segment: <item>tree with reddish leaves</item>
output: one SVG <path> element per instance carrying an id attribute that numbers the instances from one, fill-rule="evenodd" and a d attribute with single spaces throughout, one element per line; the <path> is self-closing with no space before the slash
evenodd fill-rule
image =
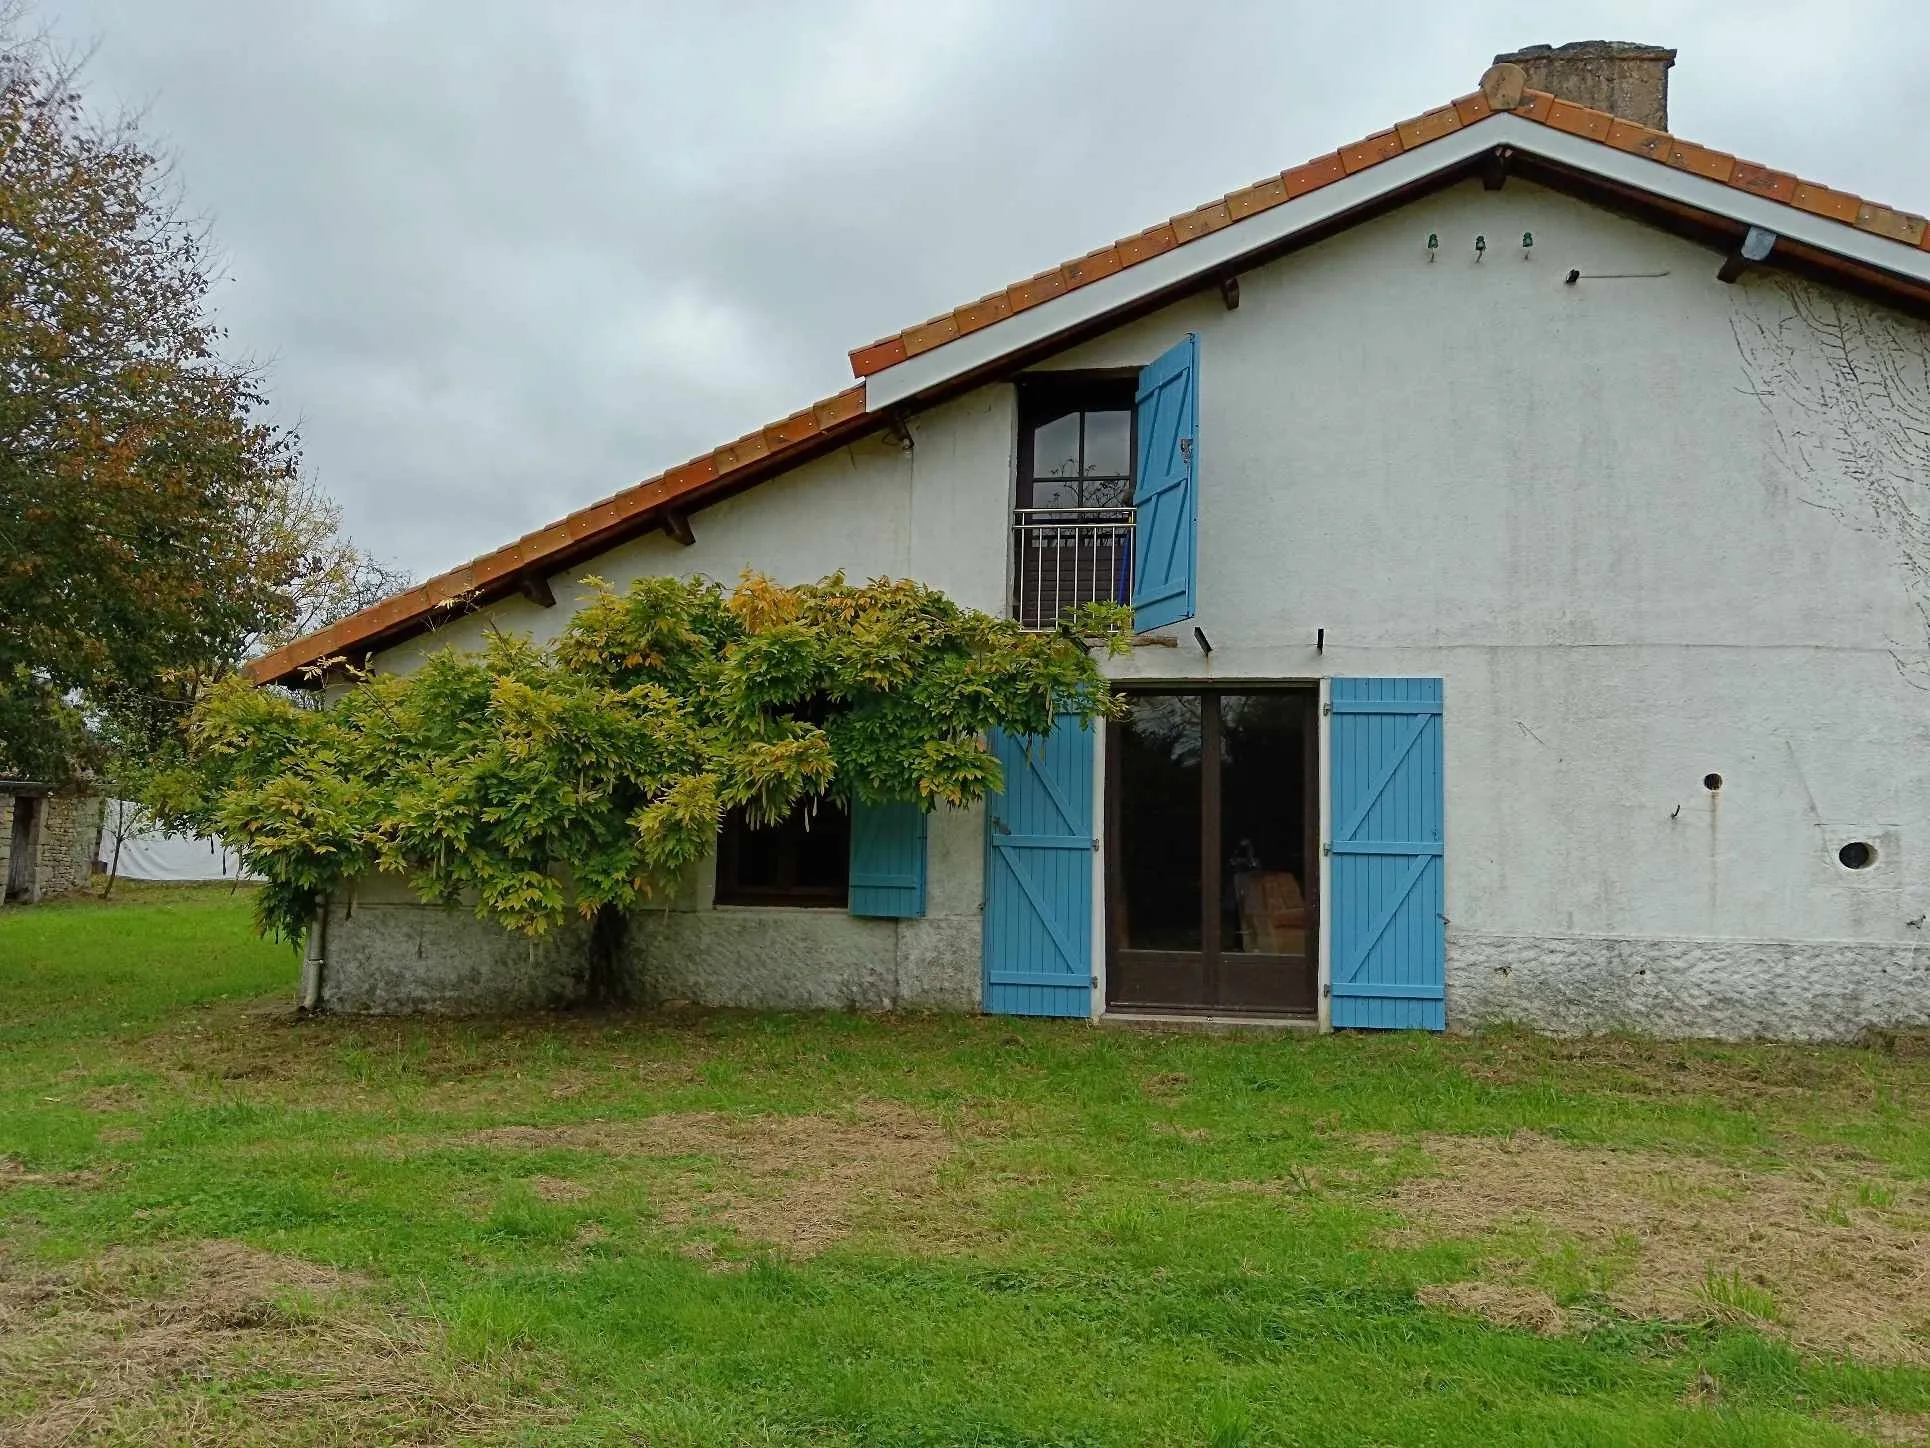
<path id="1" fill-rule="evenodd" d="M 0 774 L 62 780 L 87 767 L 105 732 L 123 740 L 166 739 L 196 693 L 262 644 L 345 612 L 397 582 L 341 540 L 336 509 L 301 476 L 297 437 L 266 420 L 258 373 L 221 356 L 222 334 L 209 319 L 211 279 L 204 235 L 180 216 L 162 163 L 131 123 L 99 123 L 87 111 L 69 68 L 0 17 Z"/>

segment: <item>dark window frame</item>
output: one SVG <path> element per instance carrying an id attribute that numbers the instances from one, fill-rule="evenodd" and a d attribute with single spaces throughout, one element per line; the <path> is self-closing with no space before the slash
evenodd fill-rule
<path id="1" fill-rule="evenodd" d="M 819 801 L 809 831 L 825 830 L 827 839 L 835 840 L 840 878 L 836 885 L 797 883 L 793 858 L 780 873 L 792 875 L 792 879 L 752 884 L 743 882 L 745 836 L 755 831 L 739 809 L 728 812 L 720 825 L 716 853 L 716 875 L 713 904 L 721 906 L 741 906 L 848 909 L 850 833 L 849 812 L 831 800 Z M 828 823 L 832 810 L 845 821 L 841 830 Z M 770 829 L 795 828 L 791 820 Z"/>
<path id="2" fill-rule="evenodd" d="M 1271 680 L 1257 683 L 1199 682 L 1117 686 L 1116 692 L 1130 699 L 1173 694 L 1201 701 L 1200 947 L 1198 951 L 1134 950 L 1127 942 L 1127 896 L 1123 828 L 1128 807 L 1125 796 L 1123 721 L 1108 720 L 1104 770 L 1104 938 L 1107 1008 L 1130 1012 L 1143 1009 L 1316 1017 L 1321 927 L 1322 748 L 1319 731 L 1319 684 L 1311 680 Z M 1221 821 L 1225 798 L 1220 747 L 1222 697 L 1264 693 L 1295 697 L 1304 712 L 1302 770 L 1304 881 L 1307 950 L 1303 958 L 1223 951 L 1218 902 L 1224 860 Z M 1222 976 L 1250 961 L 1280 961 L 1298 959 L 1286 1000 L 1227 999 Z M 1131 958 L 1169 968 L 1174 984 L 1189 983 L 1192 989 L 1143 1000 L 1129 984 Z"/>
<path id="3" fill-rule="evenodd" d="M 1127 472 L 1077 479 L 1082 500 L 1070 508 L 1126 509 L 1132 506 L 1138 458 L 1136 400 L 1137 372 L 1106 369 L 1041 375 L 1020 379 L 1018 390 L 1018 437 L 1015 509 L 1034 510 L 1036 491 L 1034 433 L 1038 428 L 1062 416 L 1095 412 L 1123 412 L 1128 419 Z M 1088 504 L 1083 501 L 1085 485 L 1125 481 L 1125 497 L 1121 502 Z M 1048 479 L 1058 484 L 1066 479 Z"/>

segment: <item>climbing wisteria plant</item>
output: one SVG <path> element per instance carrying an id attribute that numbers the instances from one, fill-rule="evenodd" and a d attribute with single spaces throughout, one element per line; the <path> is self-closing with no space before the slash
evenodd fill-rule
<path id="1" fill-rule="evenodd" d="M 493 631 L 480 653 L 443 649 L 409 674 L 368 673 L 323 711 L 232 679 L 200 699 L 188 726 L 184 764 L 158 774 L 150 802 L 166 820 L 225 838 L 266 882 L 258 908 L 262 928 L 299 938 L 330 892 L 375 870 L 404 876 L 427 902 L 472 903 L 479 915 L 531 936 L 550 930 L 574 911 L 604 921 L 674 891 L 690 866 L 712 849 L 723 812 L 741 806 L 754 824 L 779 820 L 807 800 L 917 800 L 928 806 L 969 804 L 1000 786 L 999 764 L 984 742 L 987 730 L 1042 736 L 1066 713 L 1087 721 L 1113 711 L 1094 651 L 1129 647 L 1130 610 L 1090 604 L 1047 635 L 968 609 L 913 581 L 846 582 L 842 576 L 792 588 L 749 574 L 732 590 L 705 579 L 642 578 L 620 592 L 601 582 L 551 646 Z"/>

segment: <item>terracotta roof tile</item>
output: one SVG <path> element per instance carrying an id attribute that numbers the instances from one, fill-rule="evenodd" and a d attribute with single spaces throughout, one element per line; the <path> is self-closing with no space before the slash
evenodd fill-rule
<path id="1" fill-rule="evenodd" d="M 770 425 L 763 431 L 774 447 L 780 447 L 804 440 L 821 430 L 821 425 L 812 409 L 804 409 L 776 423 Z"/>
<path id="2" fill-rule="evenodd" d="M 1908 245 L 1917 246 L 1922 244 L 1926 231 L 1926 221 L 1924 217 L 1902 212 L 1875 203 L 1863 202 L 1853 223 L 1860 228 Z"/>
<path id="3" fill-rule="evenodd" d="M 1662 158 L 1668 165 L 1726 184 L 1732 180 L 1737 164 L 1735 156 L 1674 138 Z"/>
<path id="4" fill-rule="evenodd" d="M 1225 200 L 1230 215 L 1236 220 L 1283 203 L 1288 199 L 1284 175 L 1267 178 L 1243 189 L 1228 194 Z"/>
<path id="5" fill-rule="evenodd" d="M 1171 249 L 1179 244 L 1174 228 L 1168 223 L 1163 223 L 1115 244 L 1123 266 L 1130 266 Z"/>
<path id="6" fill-rule="evenodd" d="M 1864 204 L 1859 197 L 1813 183 L 1798 181 L 1792 203 L 1800 209 L 1854 226 L 1864 209 Z"/>
<path id="7" fill-rule="evenodd" d="M 1397 129 L 1390 129 L 1365 138 L 1349 146 L 1341 147 L 1338 153 L 1344 169 L 1349 175 L 1402 153 L 1403 146 Z"/>
<path id="8" fill-rule="evenodd" d="M 1660 161 L 1665 159 L 1673 138 L 1668 133 L 1651 129 L 1616 117 L 1606 136 L 1607 144 L 1619 149 Z"/>
<path id="9" fill-rule="evenodd" d="M 1109 246 L 1095 251 L 1080 259 L 1067 263 L 1063 269 L 1068 289 L 1084 286 L 1121 270 L 1123 265 L 1116 246 Z"/>
<path id="10" fill-rule="evenodd" d="M 999 292 L 962 307 L 955 313 L 961 334 L 989 326 L 1011 315 L 1012 308 L 1010 299 L 1005 292 Z"/>
<path id="11" fill-rule="evenodd" d="M 1464 123 L 1455 106 L 1451 104 L 1401 123 L 1395 128 L 1404 149 L 1411 149 L 1460 128 Z"/>
<path id="12" fill-rule="evenodd" d="M 1332 152 L 1312 159 L 1283 173 L 1283 178 L 1290 200 L 1343 178 L 1347 172 L 1338 152 Z"/>
<path id="13" fill-rule="evenodd" d="M 1749 162 L 1738 161 L 1729 183 L 1739 189 L 1758 194 L 1783 203 L 1791 203 L 1797 183 L 1795 176 Z"/>
<path id="14" fill-rule="evenodd" d="M 1065 287 L 1063 272 L 1058 268 L 1013 285 L 1007 289 L 1007 298 L 1013 312 L 1023 311 L 1064 293 Z"/>
<path id="15" fill-rule="evenodd" d="M 1174 217 L 1170 223 L 1179 242 L 1183 244 L 1223 228 L 1231 223 L 1232 219 L 1225 201 L 1221 200 L 1203 206 L 1193 211 Z"/>
<path id="16" fill-rule="evenodd" d="M 864 387 L 861 383 L 817 404 L 812 409 L 826 430 L 863 416 L 866 411 Z"/>
<path id="17" fill-rule="evenodd" d="M 1614 122 L 1612 115 L 1563 100 L 1557 99 L 1550 109 L 1546 123 L 1555 128 L 1602 142 L 1607 141 Z"/>
<path id="18" fill-rule="evenodd" d="M 858 375 L 868 375 L 905 360 L 907 353 L 901 336 L 894 335 L 853 351 L 850 355 L 854 372 Z"/>
<path id="19" fill-rule="evenodd" d="M 916 356 L 954 339 L 959 333 L 959 326 L 953 314 L 947 314 L 908 330 L 901 336 L 908 356 Z"/>
<path id="20" fill-rule="evenodd" d="M 1518 103 L 1510 112 L 1517 116 L 1547 124 L 1556 99 L 1551 93 L 1524 88 Z"/>

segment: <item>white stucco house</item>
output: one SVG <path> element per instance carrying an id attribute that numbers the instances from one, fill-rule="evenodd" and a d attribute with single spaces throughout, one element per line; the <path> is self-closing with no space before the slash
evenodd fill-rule
<path id="1" fill-rule="evenodd" d="M 1930 1022 L 1930 719 L 1930 236 L 1925 220 L 1670 136 L 1665 119 L 1668 50 L 1595 45 L 1504 56 L 1469 95 L 851 354 L 856 386 L 261 660 L 255 677 L 302 685 L 313 662 L 347 654 L 396 671 L 493 627 L 553 637 L 592 572 L 619 584 L 645 573 L 913 576 L 972 606 L 1044 624 L 1075 598 L 1130 597 L 1142 639 L 1113 670 L 1129 716 L 1098 731 L 1064 730 L 1030 752 L 1005 742 L 1009 789 L 985 808 L 803 831 L 721 828 L 718 853 L 675 906 L 634 922 L 630 945 L 649 996 L 726 1005 L 1288 1017 L 1339 1027 L 1470 1028 L 1507 1020 L 1553 1030 L 1825 1039 Z M 567 934 L 535 946 L 376 878 L 332 903 L 310 946 L 307 999 L 340 1010 L 504 1008 L 567 998 L 584 944 Z"/>

